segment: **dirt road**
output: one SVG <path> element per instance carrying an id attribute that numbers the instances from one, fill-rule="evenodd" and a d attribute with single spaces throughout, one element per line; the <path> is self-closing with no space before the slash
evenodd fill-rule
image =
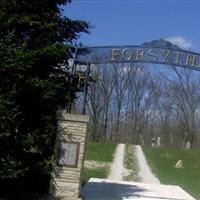
<path id="1" fill-rule="evenodd" d="M 147 183 L 156 184 L 160 184 L 160 181 L 154 175 L 151 171 L 150 167 L 149 167 L 142 150 L 141 146 L 137 145 L 135 147 L 135 155 L 137 159 L 136 159 L 138 163 L 137 164 L 139 168 L 139 174 L 140 182 Z M 123 175 L 125 172 L 124 163 L 123 165 L 124 160 L 125 146 L 125 144 L 118 144 L 114 155 L 114 159 L 112 164 L 111 167 L 110 176 L 109 174 L 108 179 L 121 180 L 123 180 Z"/>
<path id="2" fill-rule="evenodd" d="M 160 183 L 159 179 L 155 177 L 155 176 L 152 172 L 145 158 L 144 154 L 140 145 L 136 145 L 135 147 L 136 151 L 135 153 L 137 158 L 139 170 L 139 176 L 141 180 L 141 182 L 146 183 L 156 184 L 160 184 Z"/>
<path id="3" fill-rule="evenodd" d="M 124 168 L 123 163 L 124 159 L 125 145 L 126 144 L 118 144 L 116 149 L 113 162 L 111 166 L 111 171 L 109 177 L 108 175 L 108 179 L 121 180 L 123 179 L 123 174 Z"/>

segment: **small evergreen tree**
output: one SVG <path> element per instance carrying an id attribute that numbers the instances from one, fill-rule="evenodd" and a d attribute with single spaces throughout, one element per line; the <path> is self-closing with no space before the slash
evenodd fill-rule
<path id="1" fill-rule="evenodd" d="M 30 181 L 36 179 L 36 174 L 45 175 L 50 173 L 51 160 L 56 129 L 56 113 L 59 108 L 65 108 L 69 101 L 75 96 L 70 94 L 74 94 L 76 88 L 69 90 L 69 74 L 67 70 L 68 63 L 68 59 L 71 55 L 70 48 L 78 37 L 80 32 L 88 32 L 90 25 L 84 21 L 78 20 L 72 20 L 64 16 L 60 7 L 71 2 L 70 0 L 1 0 L 0 3 L 0 179 L 3 184 L 7 181 L 12 182 L 22 180 L 22 177 L 29 177 Z"/>

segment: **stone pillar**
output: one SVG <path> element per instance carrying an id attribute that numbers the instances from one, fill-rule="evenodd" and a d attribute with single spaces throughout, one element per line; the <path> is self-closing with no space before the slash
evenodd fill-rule
<path id="1" fill-rule="evenodd" d="M 84 115 L 68 114 L 64 113 L 60 113 L 58 117 L 58 131 L 56 140 L 54 162 L 51 180 L 50 187 L 50 199 L 55 200 L 76 200 L 80 199 L 81 177 L 81 172 L 83 165 L 86 134 L 87 125 L 89 121 L 89 117 Z"/>

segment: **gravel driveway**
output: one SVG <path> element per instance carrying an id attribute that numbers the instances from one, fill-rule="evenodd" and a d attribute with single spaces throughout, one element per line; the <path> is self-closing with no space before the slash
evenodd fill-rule
<path id="1" fill-rule="evenodd" d="M 135 154 L 137 162 L 139 169 L 139 174 L 140 182 L 147 183 L 156 184 L 160 184 L 160 182 L 151 171 L 150 167 L 149 167 L 144 155 L 144 154 L 140 145 L 135 145 Z M 118 144 L 114 155 L 114 159 L 112 164 L 111 167 L 110 176 L 109 174 L 108 179 L 119 180 L 123 180 L 123 174 L 125 173 L 125 169 L 123 164 L 124 160 L 125 146 L 125 144 Z"/>
<path id="2" fill-rule="evenodd" d="M 156 177 L 155 176 L 152 172 L 147 162 L 141 147 L 140 145 L 135 145 L 136 152 L 135 152 L 138 163 L 139 171 L 139 176 L 141 180 L 140 182 L 147 183 L 156 184 L 160 184 L 160 182 L 158 178 Z"/>

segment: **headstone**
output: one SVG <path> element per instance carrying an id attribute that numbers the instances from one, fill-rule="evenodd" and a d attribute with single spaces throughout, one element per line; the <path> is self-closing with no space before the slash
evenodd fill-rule
<path id="1" fill-rule="evenodd" d="M 86 133 L 87 125 L 89 121 L 88 116 L 71 114 L 60 113 L 58 117 L 58 131 L 56 140 L 53 170 L 51 175 L 50 190 L 49 195 L 51 200 L 76 200 L 81 199 L 80 194 L 81 182 L 80 177 L 81 179 L 81 173 L 83 165 Z"/>
<path id="2" fill-rule="evenodd" d="M 176 163 L 175 168 L 183 168 L 183 164 L 182 160 L 180 160 Z"/>
<path id="3" fill-rule="evenodd" d="M 187 141 L 186 144 L 185 149 L 191 149 L 191 145 L 190 141 Z"/>
<path id="4" fill-rule="evenodd" d="M 160 144 L 160 140 L 161 140 L 159 136 L 157 138 L 157 142 L 156 146 L 158 147 L 162 146 Z"/>

